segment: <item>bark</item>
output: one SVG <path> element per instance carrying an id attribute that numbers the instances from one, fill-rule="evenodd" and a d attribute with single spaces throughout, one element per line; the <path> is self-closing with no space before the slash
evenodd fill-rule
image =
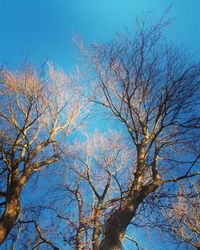
<path id="1" fill-rule="evenodd" d="M 139 206 L 144 200 L 148 194 L 154 192 L 160 185 L 160 181 L 156 181 L 148 186 L 146 186 L 142 187 L 141 191 L 135 191 L 124 201 L 119 209 L 112 215 L 111 216 L 107 222 L 105 230 L 104 238 L 101 244 L 100 250 L 121 250 L 122 248 L 122 241 L 126 230 L 131 221 L 135 215 L 136 211 Z"/>
<path id="2" fill-rule="evenodd" d="M 122 248 L 122 240 L 126 229 L 129 224 L 134 216 L 137 208 L 139 204 L 137 200 L 134 201 L 136 202 L 126 202 L 131 204 L 122 204 L 122 206 L 112 215 L 111 216 L 107 222 L 104 239 L 101 245 L 101 250 L 121 250 Z"/>
<path id="3" fill-rule="evenodd" d="M 31 168 L 29 167 L 28 166 L 24 174 L 20 180 L 19 178 L 19 171 L 17 167 L 13 167 L 11 172 L 8 176 L 8 187 L 6 197 L 6 203 L 4 212 L 0 220 L 0 245 L 3 244 L 12 228 L 15 224 L 17 219 L 20 212 L 20 196 L 22 189 L 28 178 L 31 172 Z"/>
<path id="4" fill-rule="evenodd" d="M 99 235 L 100 237 L 101 229 L 101 225 L 99 221 L 98 209 L 95 214 L 94 223 L 94 227 L 92 237 L 93 246 L 93 250 L 99 250 L 100 246 Z"/>
<path id="5" fill-rule="evenodd" d="M 14 193 L 8 197 L 8 201 L 6 205 L 6 208 L 2 217 L 0 220 L 0 245 L 2 244 L 8 235 L 10 231 L 15 223 L 18 217 L 20 210 L 20 204 L 18 192 L 14 190 Z"/>
<path id="6" fill-rule="evenodd" d="M 7 193 L 6 200 L 6 204 L 4 212 L 0 220 L 0 245 L 4 242 L 6 238 L 16 221 L 20 211 L 20 198 L 21 188 L 19 184 L 20 184 L 18 178 L 18 171 L 16 168 L 10 175 L 10 186 Z"/>
<path id="7" fill-rule="evenodd" d="M 84 250 L 83 237 L 84 233 L 84 229 L 83 225 L 80 225 L 80 226 L 77 233 L 76 242 L 76 250 Z"/>

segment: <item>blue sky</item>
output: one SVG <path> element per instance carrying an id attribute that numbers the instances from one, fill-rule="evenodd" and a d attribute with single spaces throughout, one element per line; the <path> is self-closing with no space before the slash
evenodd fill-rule
<path id="1" fill-rule="evenodd" d="M 86 42 L 99 41 L 105 41 L 112 37 L 113 33 L 122 29 L 124 25 L 129 27 L 133 27 L 136 16 L 147 11 L 152 11 L 152 16 L 159 16 L 172 3 L 173 7 L 168 15 L 175 18 L 173 23 L 168 32 L 168 38 L 179 44 L 183 44 L 188 50 L 194 53 L 199 53 L 200 35 L 200 31 L 199 27 L 200 21 L 200 0 L 178 0 L 174 1 L 164 0 L 0 0 L 0 8 L 1 12 L 0 19 L 0 64 L 7 63 L 9 66 L 14 65 L 22 61 L 24 57 L 28 55 L 31 60 L 37 64 L 41 63 L 47 58 L 67 70 L 76 64 L 76 50 L 72 40 L 72 34 L 75 33 L 83 37 Z"/>

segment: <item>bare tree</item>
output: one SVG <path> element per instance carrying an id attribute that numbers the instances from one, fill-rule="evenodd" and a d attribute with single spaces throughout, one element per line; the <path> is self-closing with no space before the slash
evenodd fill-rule
<path id="1" fill-rule="evenodd" d="M 154 193 L 167 183 L 176 182 L 199 175 L 198 169 L 199 165 L 199 158 L 197 154 L 199 150 L 199 134 L 200 119 L 199 115 L 200 105 L 200 70 L 199 63 L 192 62 L 191 58 L 175 47 L 167 44 L 162 35 L 163 28 L 167 25 L 162 19 L 156 25 L 148 26 L 142 21 L 138 21 L 133 36 L 127 32 L 118 35 L 109 43 L 102 45 L 93 44 L 89 52 L 81 45 L 83 52 L 87 57 L 95 79 L 91 83 L 94 89 L 94 96 L 89 98 L 106 109 L 124 128 L 124 136 L 129 135 L 129 140 L 134 148 L 134 154 L 133 175 L 126 179 L 128 185 L 118 207 L 107 219 L 103 228 L 103 235 L 99 249 L 121 249 L 126 229 L 134 219 L 139 208 Z"/>
<path id="2" fill-rule="evenodd" d="M 49 64 L 47 70 L 35 70 L 30 65 L 25 65 L 22 70 L 14 71 L 10 71 L 3 69 L 0 76 L 0 150 L 0 162 L 1 166 L 0 171 L 0 200 L 1 198 L 0 209 L 1 214 L 0 223 L 0 245 L 4 242 L 10 231 L 16 222 L 20 211 L 20 195 L 24 186 L 32 174 L 58 161 L 66 149 L 61 146 L 62 141 L 66 141 L 67 136 L 78 126 L 77 119 L 80 115 L 81 103 L 81 93 L 78 85 L 74 86 L 74 79 L 64 73 L 60 70 L 56 70 Z"/>
<path id="3" fill-rule="evenodd" d="M 123 209 L 121 206 L 122 201 L 126 195 L 126 191 L 128 187 L 127 179 L 132 175 L 133 167 L 132 169 L 133 161 L 131 158 L 133 152 L 118 133 L 111 131 L 107 134 L 102 135 L 101 133 L 96 131 L 93 135 L 88 135 L 85 140 L 85 141 L 80 144 L 76 144 L 76 153 L 73 154 L 73 163 L 71 167 L 67 166 L 67 177 L 65 179 L 55 190 L 58 201 L 58 206 L 55 205 L 56 201 L 54 201 L 54 207 L 49 207 L 57 216 L 61 220 L 53 221 L 59 226 L 61 231 L 64 227 L 63 234 L 63 241 L 67 242 L 72 247 L 76 249 L 100 249 L 100 245 L 105 221 L 114 213 L 116 209 Z M 62 207 L 60 204 L 62 199 Z"/>
<path id="4" fill-rule="evenodd" d="M 168 211 L 165 215 L 169 221 L 169 231 L 173 234 L 174 238 L 184 242 L 195 249 L 200 249 L 200 207 L 199 198 L 200 192 L 199 187 L 199 183 L 190 182 L 188 185 L 181 185 L 178 191 L 178 196 L 176 200 L 173 205 L 173 208 Z"/>

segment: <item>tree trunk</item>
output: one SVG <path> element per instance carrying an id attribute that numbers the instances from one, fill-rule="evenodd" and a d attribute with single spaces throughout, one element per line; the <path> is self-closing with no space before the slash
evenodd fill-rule
<path id="1" fill-rule="evenodd" d="M 20 212 L 20 195 L 23 187 L 26 183 L 30 175 L 32 170 L 31 166 L 27 164 L 27 165 L 23 175 L 20 179 L 19 176 L 19 171 L 18 166 L 15 165 L 10 168 L 12 169 L 8 177 L 8 185 L 6 197 L 6 203 L 4 212 L 1 218 L 0 219 L 0 245 L 3 244 L 12 228 L 15 224 L 17 219 Z"/>
<path id="2" fill-rule="evenodd" d="M 76 238 L 76 250 L 83 250 L 84 248 L 83 239 L 84 229 L 83 225 L 81 225 L 78 230 Z"/>
<path id="3" fill-rule="evenodd" d="M 160 181 L 158 180 L 151 184 L 142 187 L 141 191 L 135 191 L 128 197 L 126 199 L 122 204 L 120 208 L 112 215 L 111 216 L 107 222 L 105 230 L 104 238 L 101 244 L 100 250 L 121 250 L 122 248 L 122 241 L 124 237 L 125 232 L 128 226 L 135 215 L 137 209 L 147 196 L 149 194 L 155 191 L 160 185 Z"/>
<path id="4" fill-rule="evenodd" d="M 122 242 L 126 229 L 130 223 L 135 214 L 136 210 L 139 205 L 138 201 L 135 200 L 135 202 L 131 201 L 126 201 L 126 204 L 122 205 L 110 218 L 107 222 L 105 233 L 105 236 L 101 244 L 100 250 L 121 250 L 122 248 Z"/>
<path id="5" fill-rule="evenodd" d="M 98 209 L 95 214 L 94 223 L 94 227 L 92 237 L 92 242 L 93 250 L 99 250 L 100 246 L 99 236 L 100 236 L 101 229 L 101 225 L 99 221 L 98 211 L 99 213 Z"/>
<path id="6" fill-rule="evenodd" d="M 19 188 L 15 189 L 13 189 L 11 188 L 9 196 L 7 198 L 6 207 L 4 212 L 0 220 L 0 245 L 4 242 L 8 235 L 10 231 L 14 225 L 18 217 L 20 210 L 20 192 Z"/>
<path id="7" fill-rule="evenodd" d="M 4 242 L 12 228 L 16 222 L 17 219 L 20 211 L 20 195 L 22 188 L 22 186 L 18 177 L 19 173 L 18 169 L 13 167 L 13 169 L 9 175 L 8 178 L 8 187 L 6 197 L 6 203 L 4 212 L 0 220 L 0 245 Z"/>
<path id="8" fill-rule="evenodd" d="M 127 211 L 122 212 L 114 214 L 111 218 L 110 225 L 109 222 L 108 222 L 106 230 L 105 237 L 101 245 L 101 250 L 121 250 L 122 248 L 122 242 L 125 231 L 130 222 L 134 215 L 134 212 L 132 213 L 127 210 Z"/>

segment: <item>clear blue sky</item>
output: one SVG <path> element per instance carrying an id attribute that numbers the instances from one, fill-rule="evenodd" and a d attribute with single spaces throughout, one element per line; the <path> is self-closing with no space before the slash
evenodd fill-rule
<path id="1" fill-rule="evenodd" d="M 30 59 L 37 64 L 42 63 L 45 58 L 48 58 L 56 64 L 68 70 L 75 62 L 75 49 L 72 43 L 72 34 L 76 33 L 85 39 L 85 41 L 90 42 L 94 40 L 99 41 L 104 41 L 109 39 L 115 31 L 121 30 L 124 25 L 129 27 L 133 26 L 136 16 L 144 11 L 152 11 L 152 15 L 159 16 L 172 2 L 173 6 L 169 16 L 176 18 L 168 34 L 169 38 L 179 43 L 183 44 L 186 48 L 194 53 L 199 52 L 200 38 L 200 31 L 199 27 L 200 21 L 200 0 L 177 0 L 173 2 L 168 0 L 0 0 L 0 64 L 5 63 L 9 65 L 13 65 L 23 60 L 23 57 L 29 54 Z"/>

